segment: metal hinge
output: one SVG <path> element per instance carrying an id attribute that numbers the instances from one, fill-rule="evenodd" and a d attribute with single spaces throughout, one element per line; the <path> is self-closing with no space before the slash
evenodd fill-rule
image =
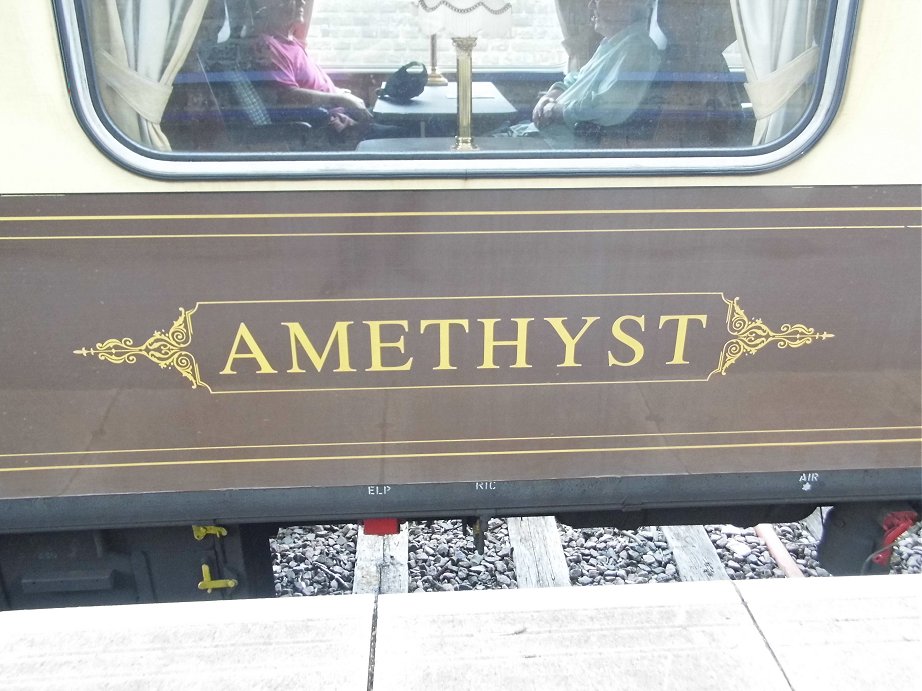
<path id="1" fill-rule="evenodd" d="M 193 525 L 192 528 L 194 538 L 199 541 L 203 540 L 208 535 L 214 535 L 219 538 L 227 536 L 227 530 L 219 526 L 210 525 L 210 526 Z"/>
<path id="2" fill-rule="evenodd" d="M 234 579 L 220 579 L 212 580 L 210 568 L 208 564 L 202 564 L 202 581 L 198 583 L 198 589 L 210 593 L 215 589 L 231 589 L 237 586 L 238 581 Z"/>

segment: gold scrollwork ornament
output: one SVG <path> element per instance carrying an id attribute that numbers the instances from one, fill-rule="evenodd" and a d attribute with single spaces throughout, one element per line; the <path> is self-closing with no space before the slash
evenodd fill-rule
<path id="1" fill-rule="evenodd" d="M 191 382 L 194 389 L 199 386 L 211 389 L 200 379 L 198 366 L 193 355 L 186 350 L 192 339 L 192 327 L 191 318 L 196 308 L 188 311 L 180 307 L 180 315 L 167 332 L 157 330 L 143 345 L 135 346 L 132 338 L 113 338 L 97 344 L 95 348 L 83 348 L 73 351 L 77 355 L 89 356 L 94 355 L 101 360 L 113 363 L 136 363 L 138 355 L 143 355 L 163 369 L 174 369 Z"/>
<path id="2" fill-rule="evenodd" d="M 797 348 L 817 341 L 835 337 L 829 333 L 817 333 L 815 329 L 799 324 L 783 324 L 777 332 L 770 329 L 762 323 L 761 319 L 750 320 L 738 303 L 738 297 L 731 301 L 723 298 L 728 307 L 727 324 L 728 331 L 735 336 L 723 346 L 718 365 L 709 377 L 717 373 L 724 375 L 729 367 L 744 355 L 752 355 L 771 343 L 776 343 L 778 348 Z"/>

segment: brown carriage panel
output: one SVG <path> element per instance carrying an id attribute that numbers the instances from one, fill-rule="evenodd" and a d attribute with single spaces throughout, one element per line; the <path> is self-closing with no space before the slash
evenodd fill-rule
<path id="1" fill-rule="evenodd" d="M 916 467 L 920 432 L 920 295 L 920 265 L 919 188 L 903 188 L 552 190 L 537 192 L 442 192 L 392 197 L 383 193 L 98 195 L 10 198 L 0 200 L 0 317 L 0 498 L 208 489 L 508 480 Z"/>

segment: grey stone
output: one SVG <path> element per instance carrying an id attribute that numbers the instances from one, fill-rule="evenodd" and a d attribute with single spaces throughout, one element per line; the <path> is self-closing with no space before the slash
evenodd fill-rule
<path id="1" fill-rule="evenodd" d="M 731 539 L 726 543 L 726 548 L 738 558 L 746 558 L 752 553 L 752 549 L 747 545 L 736 540 Z"/>

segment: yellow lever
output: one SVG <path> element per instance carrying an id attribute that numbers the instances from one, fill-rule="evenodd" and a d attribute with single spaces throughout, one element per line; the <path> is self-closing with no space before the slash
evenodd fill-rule
<path id="1" fill-rule="evenodd" d="M 214 535 L 217 537 L 225 537 L 227 534 L 227 530 L 219 526 L 207 526 L 193 525 L 192 528 L 194 538 L 199 541 L 203 540 L 208 535 Z"/>
<path id="2" fill-rule="evenodd" d="M 210 568 L 208 564 L 202 564 L 202 581 L 198 583 L 198 589 L 207 591 L 207 593 L 211 593 L 213 589 L 231 589 L 237 586 L 238 582 L 234 579 L 222 579 L 212 580 Z"/>

